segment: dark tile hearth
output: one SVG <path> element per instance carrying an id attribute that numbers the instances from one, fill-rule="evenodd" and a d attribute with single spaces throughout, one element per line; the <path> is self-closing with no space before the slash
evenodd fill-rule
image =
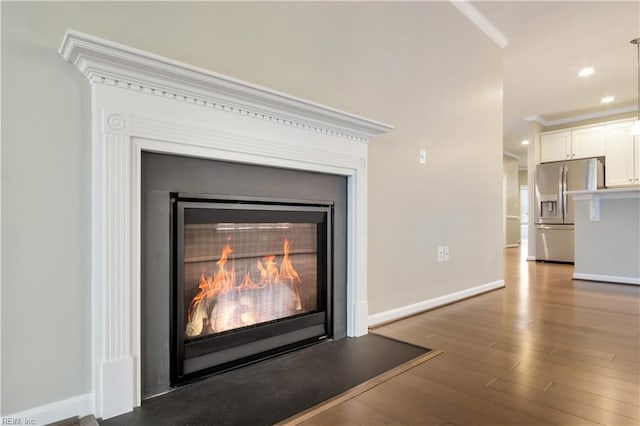
<path id="1" fill-rule="evenodd" d="M 207 378 L 164 395 L 146 400 L 132 412 L 99 423 L 103 425 L 271 425 L 324 401 L 429 351 L 429 350 L 376 335 L 369 334 L 358 338 L 346 338 L 334 341 L 327 341 L 248 366 Z"/>

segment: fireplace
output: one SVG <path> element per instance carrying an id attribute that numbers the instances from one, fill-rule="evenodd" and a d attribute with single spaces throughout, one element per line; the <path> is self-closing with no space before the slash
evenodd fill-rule
<path id="1" fill-rule="evenodd" d="M 344 195 L 339 226 L 337 204 L 334 205 L 334 278 L 338 246 L 344 250 L 343 286 L 340 291 L 341 306 L 337 307 L 337 282 L 333 279 L 333 324 L 329 324 L 327 335 L 336 329 L 336 318 L 343 322 L 346 336 L 359 336 L 367 333 L 367 146 L 373 137 L 389 130 L 390 126 L 160 56 L 68 29 L 58 52 L 87 78 L 91 93 L 91 138 L 92 147 L 91 186 L 92 199 L 91 334 L 92 396 L 96 417 L 109 418 L 128 411 L 141 404 L 149 389 L 160 390 L 169 388 L 169 333 L 144 328 L 150 319 L 168 326 L 171 322 L 167 301 L 171 295 L 171 271 L 169 266 L 146 267 L 146 255 L 170 265 L 170 193 L 210 194 L 228 196 L 307 200 L 332 200 L 332 196 L 308 195 L 310 189 L 323 188 L 324 183 L 302 184 L 294 172 L 340 177 Z M 194 160 L 227 162 L 239 166 L 259 166 L 276 170 L 279 182 L 294 182 L 293 190 L 281 191 L 279 185 L 269 185 L 271 192 L 255 192 L 254 187 L 265 183 L 257 176 L 251 189 L 233 193 L 220 188 L 207 187 L 202 179 L 195 181 L 203 187 L 174 187 L 146 193 L 143 189 L 144 174 L 143 157 L 149 153 L 189 157 Z M 145 232 L 151 221 L 162 232 Z M 144 282 L 159 283 L 160 288 L 147 288 Z M 152 211 L 151 219 L 143 219 L 143 210 Z M 165 173 L 170 176 L 174 170 L 170 167 Z"/>
<path id="2" fill-rule="evenodd" d="M 141 304 L 142 399 L 150 398 L 205 375 L 233 368 L 328 338 L 339 339 L 348 334 L 348 182 L 345 176 L 160 153 L 141 152 L 142 223 Z"/>
<path id="3" fill-rule="evenodd" d="M 296 348 L 331 336 L 332 278 L 332 263 L 333 203 L 321 204 L 299 200 L 257 199 L 180 194 L 172 194 L 172 324 L 171 386 L 175 386 L 202 375 L 232 367 Z"/>

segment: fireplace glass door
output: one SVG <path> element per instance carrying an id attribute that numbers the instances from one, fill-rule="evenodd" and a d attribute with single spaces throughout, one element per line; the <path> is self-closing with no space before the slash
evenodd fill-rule
<path id="1" fill-rule="evenodd" d="M 246 200 L 173 194 L 174 281 L 172 303 L 173 315 L 172 334 L 174 340 L 172 378 L 174 385 L 198 376 L 258 359 L 327 337 L 327 325 L 330 313 L 331 239 L 332 205 L 267 199 Z"/>

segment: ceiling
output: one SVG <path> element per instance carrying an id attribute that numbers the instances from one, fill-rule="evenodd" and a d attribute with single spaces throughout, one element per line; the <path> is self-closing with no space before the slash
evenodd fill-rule
<path id="1" fill-rule="evenodd" d="M 520 157 L 520 166 L 526 166 L 526 148 L 520 141 L 531 137 L 532 127 L 524 118 L 536 115 L 550 123 L 556 120 L 569 121 L 585 114 L 603 115 L 623 111 L 636 110 L 638 85 L 636 46 L 629 41 L 640 36 L 640 1 L 604 2 L 582 1 L 545 2 L 537 1 L 471 1 L 472 5 L 509 40 L 504 50 L 504 150 Z M 588 78 L 578 78 L 578 71 L 586 66 L 593 66 L 596 72 Z M 605 96 L 615 96 L 615 101 L 605 106 L 599 102 Z"/>

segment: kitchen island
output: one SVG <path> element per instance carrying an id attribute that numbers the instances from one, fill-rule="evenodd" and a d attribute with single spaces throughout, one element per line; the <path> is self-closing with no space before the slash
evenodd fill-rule
<path id="1" fill-rule="evenodd" d="M 566 194 L 573 197 L 574 203 L 575 237 L 575 266 L 573 278 L 578 279 L 601 281 L 640 285 L 640 187 L 635 187 L 594 190 L 570 191 Z"/>

